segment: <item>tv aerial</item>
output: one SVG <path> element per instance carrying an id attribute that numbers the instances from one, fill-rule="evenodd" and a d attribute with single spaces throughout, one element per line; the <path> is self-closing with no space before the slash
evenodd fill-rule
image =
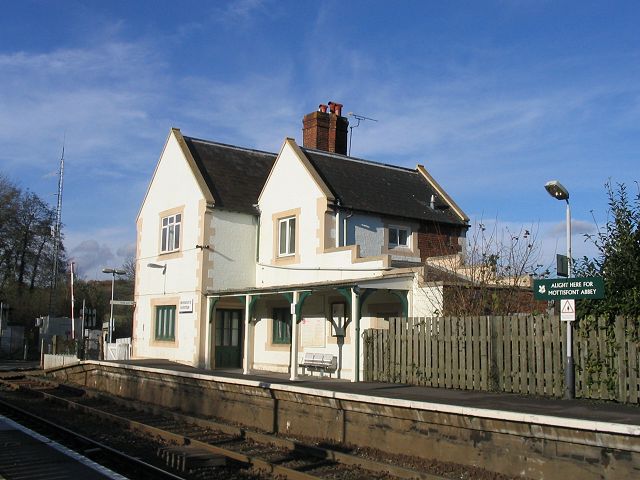
<path id="1" fill-rule="evenodd" d="M 378 120 L 351 112 L 348 112 L 347 116 L 355 118 L 358 122 L 354 125 L 350 125 L 349 128 L 350 132 L 349 139 L 348 156 L 351 156 L 351 149 L 353 133 L 353 129 L 358 127 L 363 120 L 378 122 Z"/>

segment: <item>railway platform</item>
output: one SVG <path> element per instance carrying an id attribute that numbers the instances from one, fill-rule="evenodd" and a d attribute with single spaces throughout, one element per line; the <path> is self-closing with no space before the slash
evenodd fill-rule
<path id="1" fill-rule="evenodd" d="M 82 479 L 87 480 L 122 480 L 126 478 L 111 471 L 53 441 L 30 430 L 5 417 L 0 415 L 0 480 L 27 479 L 72 480 Z"/>
<path id="2" fill-rule="evenodd" d="M 570 400 L 502 393 L 485 392 L 398 384 L 370 382 L 353 382 L 327 377 L 303 376 L 297 381 L 289 381 L 289 375 L 270 372 L 255 372 L 245 376 L 240 369 L 218 370 L 201 369 L 161 359 L 142 359 L 112 362 L 116 364 L 128 365 L 186 374 L 195 374 L 215 377 L 229 381 L 247 381 L 258 382 L 264 385 L 278 385 L 346 394 L 359 395 L 370 399 L 393 403 L 419 402 L 448 411 L 459 410 L 470 414 L 482 412 L 500 417 L 509 416 L 519 416 L 525 418 L 554 417 L 556 425 L 574 427 L 583 425 L 589 428 L 594 423 L 605 430 L 623 431 L 640 437 L 640 407 L 632 405 L 622 405 L 614 402 L 594 401 L 579 399 Z"/>
<path id="3" fill-rule="evenodd" d="M 333 378 L 304 376 L 292 382 L 287 374 L 260 372 L 244 375 L 241 370 L 206 370 L 160 359 L 140 359 L 108 362 L 86 361 L 79 364 L 45 371 L 57 380 L 77 383 L 108 393 L 145 402 L 206 418 L 211 417 L 260 431 L 354 448 L 374 448 L 389 454 L 429 458 L 483 468 L 495 472 L 527 478 L 562 478 L 599 479 L 640 478 L 640 410 L 638 406 L 576 399 L 567 400 L 508 394 L 370 382 L 353 382 Z"/>

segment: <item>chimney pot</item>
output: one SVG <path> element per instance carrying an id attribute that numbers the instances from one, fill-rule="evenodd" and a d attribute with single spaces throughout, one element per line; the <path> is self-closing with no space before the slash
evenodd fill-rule
<path id="1" fill-rule="evenodd" d="M 305 115 L 303 122 L 303 147 L 308 148 L 326 151 L 346 155 L 347 151 L 348 123 L 348 119 L 341 116 L 341 113 L 343 105 L 333 102 L 328 102 L 328 105 L 320 104 L 317 111 Z"/>

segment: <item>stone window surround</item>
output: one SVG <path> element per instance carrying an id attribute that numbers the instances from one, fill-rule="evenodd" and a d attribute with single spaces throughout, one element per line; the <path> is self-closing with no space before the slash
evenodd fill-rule
<path id="1" fill-rule="evenodd" d="M 300 217 L 301 209 L 299 208 L 273 213 L 272 216 L 273 242 L 273 251 L 272 264 L 277 265 L 287 265 L 300 263 L 300 252 L 301 248 L 300 239 L 300 230 L 301 232 Z M 294 254 L 283 256 L 279 255 L 279 225 L 280 220 L 290 217 L 294 217 L 296 222 L 295 235 L 295 242 L 296 248 Z"/>
<path id="2" fill-rule="evenodd" d="M 184 235 L 185 229 L 184 227 L 185 219 L 184 213 L 185 205 L 176 207 L 159 212 L 158 217 L 159 218 L 158 225 L 158 245 L 157 243 L 158 258 L 162 257 L 162 260 L 166 260 L 176 258 L 181 258 L 183 254 Z M 162 252 L 162 219 L 177 214 L 181 214 L 181 236 L 179 248 L 176 250 Z"/>
<path id="3" fill-rule="evenodd" d="M 152 313 L 150 325 L 151 330 L 150 335 L 150 346 L 155 347 L 179 348 L 179 341 L 178 343 L 180 319 L 179 307 L 180 297 L 161 297 L 150 300 L 150 309 Z M 176 315 L 174 323 L 174 340 L 160 340 L 155 338 L 156 307 L 160 306 L 175 306 L 176 310 Z"/>

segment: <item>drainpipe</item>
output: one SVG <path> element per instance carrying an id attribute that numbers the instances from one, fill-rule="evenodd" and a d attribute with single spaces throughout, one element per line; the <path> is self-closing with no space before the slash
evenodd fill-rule
<path id="1" fill-rule="evenodd" d="M 343 223 L 343 241 L 342 245 L 345 246 L 347 245 L 347 220 L 353 215 L 353 211 L 351 211 L 348 215 L 344 216 Z"/>
<path id="2" fill-rule="evenodd" d="M 360 334 L 360 318 L 359 297 L 360 289 L 357 285 L 352 288 L 351 295 L 351 317 L 354 321 L 355 329 L 355 337 L 354 342 L 355 346 L 354 359 L 354 373 L 353 382 L 360 382 L 360 340 L 361 342 Z"/>
<path id="3" fill-rule="evenodd" d="M 260 262 L 260 241 L 261 219 L 261 212 L 258 204 L 253 204 L 254 208 L 259 212 L 254 217 L 256 224 L 256 243 L 255 247 L 256 253 L 256 262 Z"/>
<path id="4" fill-rule="evenodd" d="M 340 212 L 338 208 L 336 208 L 335 221 L 335 246 L 336 248 L 340 247 Z"/>

